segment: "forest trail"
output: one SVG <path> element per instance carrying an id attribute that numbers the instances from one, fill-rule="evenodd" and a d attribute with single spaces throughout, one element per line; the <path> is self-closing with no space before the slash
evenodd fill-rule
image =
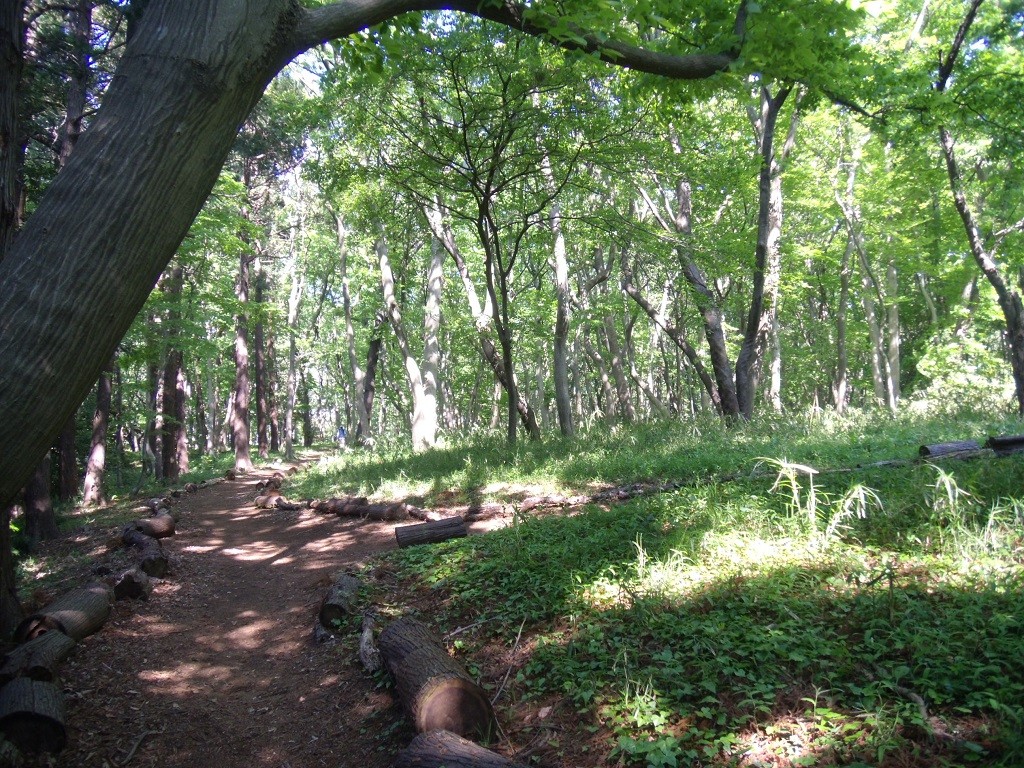
<path id="1" fill-rule="evenodd" d="M 390 738 L 399 715 L 388 693 L 377 690 L 352 653 L 312 640 L 318 606 L 335 573 L 394 546 L 393 525 L 317 515 L 310 511 L 254 510 L 257 482 L 271 474 L 268 470 L 203 488 L 180 499 L 178 535 L 163 541 L 172 559 L 172 575 L 157 586 L 148 602 L 120 601 L 105 628 L 83 642 L 61 668 L 68 699 L 69 745 L 51 765 L 72 767 L 251 768 L 381 768 L 390 765 Z"/>

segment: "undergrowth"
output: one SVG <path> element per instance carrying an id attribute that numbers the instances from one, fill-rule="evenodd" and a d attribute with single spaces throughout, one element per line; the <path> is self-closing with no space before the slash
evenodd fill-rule
<path id="1" fill-rule="evenodd" d="M 526 444 L 505 455 L 491 442 L 415 457 L 368 458 L 325 465 L 323 482 L 371 493 L 389 472 L 414 488 L 456 488 L 461 497 L 503 481 L 514 486 L 539 477 L 540 483 L 574 490 L 646 479 L 679 482 L 674 490 L 576 514 L 516 514 L 510 526 L 485 535 L 392 553 L 384 568 L 416 607 L 432 606 L 428 620 L 443 631 L 473 625 L 457 642 L 472 669 L 492 650 L 515 644 L 529 651 L 516 657 L 503 698 L 506 719 L 536 703 L 553 702 L 567 713 L 562 726 L 576 733 L 548 740 L 549 758 L 568 764 L 595 764 L 599 757 L 581 752 L 593 733 L 604 746 L 601 760 L 651 767 L 686 765 L 1022 765 L 1024 755 L 1024 457 L 913 462 L 920 444 L 1019 431 L 1017 423 L 916 421 L 910 419 L 738 427 L 641 427 L 588 437 L 585 441 Z M 484 682 L 498 689 L 507 670 L 491 670 Z M 906 463 L 868 466 L 889 459 Z"/>

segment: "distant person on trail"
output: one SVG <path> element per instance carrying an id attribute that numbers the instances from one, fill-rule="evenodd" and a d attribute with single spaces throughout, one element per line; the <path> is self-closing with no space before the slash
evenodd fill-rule
<path id="1" fill-rule="evenodd" d="M 347 431 L 344 426 L 340 426 L 336 436 L 338 445 L 340 449 L 344 450 L 346 446 L 347 435 Z"/>

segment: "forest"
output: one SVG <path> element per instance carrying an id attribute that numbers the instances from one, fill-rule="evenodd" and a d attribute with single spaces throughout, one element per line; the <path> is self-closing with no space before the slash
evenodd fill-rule
<path id="1" fill-rule="evenodd" d="M 415 478 L 417 463 L 480 455 L 585 454 L 589 446 L 686 444 L 685 451 L 724 451 L 706 467 L 648 464 L 585 479 L 614 484 L 744 472 L 768 455 L 794 495 L 790 513 L 807 516 L 807 478 L 795 458 L 800 431 L 833 424 L 854 447 L 838 462 L 878 462 L 925 443 L 979 438 L 979 429 L 1019 432 L 1024 395 L 1024 8 L 1019 0 L 508 2 L 224 0 L 2 0 L 0 12 L 0 626 L 7 637 L 23 616 L 25 558 L 73 524 L 72 513 L 231 468 L 238 474 L 321 451 L 341 456 L 320 467 L 346 492 L 381 490 L 357 473 L 395 460 L 395 475 Z M 620 733 L 619 754 L 659 764 L 649 723 Z M 885 456 L 857 449 L 874 430 L 902 435 Z M 746 434 L 762 453 L 728 453 Z M 330 496 L 329 478 L 294 488 Z M 632 532 L 616 545 L 643 549 Z"/>

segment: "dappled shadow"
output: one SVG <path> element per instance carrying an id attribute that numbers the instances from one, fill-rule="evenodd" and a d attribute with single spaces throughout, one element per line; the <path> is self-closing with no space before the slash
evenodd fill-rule
<path id="1" fill-rule="evenodd" d="M 173 563 L 173 575 L 157 587 L 149 603 L 117 604 L 114 620 L 99 634 L 87 640 L 68 663 L 70 746 L 61 759 L 64 765 L 98 766 L 123 763 L 132 748 L 132 766 L 180 766 L 213 765 L 222 768 L 361 765 L 373 768 L 388 765 L 387 740 L 363 734 L 367 726 L 394 731 L 399 714 L 386 694 L 379 693 L 357 664 L 352 646 L 313 643 L 313 627 L 320 600 L 337 572 L 362 563 L 372 554 L 394 546 L 393 525 L 317 516 L 311 511 L 253 510 L 255 490 L 255 477 L 190 496 L 182 502 L 178 535 L 165 542 Z"/>
<path id="2" fill-rule="evenodd" d="M 684 591 L 646 590 L 638 581 L 616 600 L 606 600 L 543 638 L 521 670 L 523 694 L 563 696 L 584 721 L 619 733 L 620 752 L 640 761 L 674 758 L 681 764 L 706 761 L 741 766 L 853 765 L 895 766 L 975 763 L 1012 766 L 1024 764 L 1024 654 L 1024 573 L 1007 573 L 1004 579 L 970 588 L 923 581 L 910 569 L 867 586 L 833 564 L 780 565 L 753 575 L 738 571 L 712 582 L 690 584 Z"/>

